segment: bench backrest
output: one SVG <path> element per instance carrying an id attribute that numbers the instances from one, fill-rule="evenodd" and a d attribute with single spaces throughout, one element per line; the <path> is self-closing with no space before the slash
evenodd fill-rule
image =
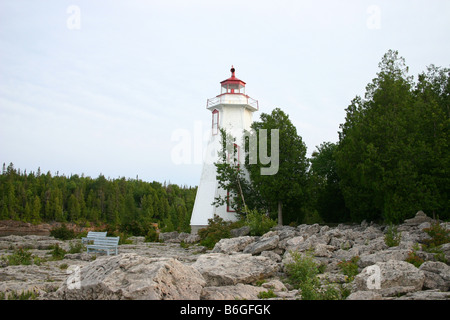
<path id="1" fill-rule="evenodd" d="M 118 245 L 120 237 L 107 237 L 103 238 L 94 238 L 94 245 L 114 246 Z"/>
<path id="2" fill-rule="evenodd" d="M 101 237 L 106 237 L 107 233 L 108 232 L 97 232 L 89 231 L 87 235 L 88 238 Z"/>

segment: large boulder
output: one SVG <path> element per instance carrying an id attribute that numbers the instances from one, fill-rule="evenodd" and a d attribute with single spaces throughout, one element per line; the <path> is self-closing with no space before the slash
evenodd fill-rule
<path id="1" fill-rule="evenodd" d="M 405 261 L 407 258 L 410 251 L 411 250 L 398 249 L 396 247 L 385 250 L 383 250 L 370 254 L 360 255 L 359 265 L 362 267 L 366 267 L 377 263 L 378 262 L 386 262 L 390 260 Z"/>
<path id="2" fill-rule="evenodd" d="M 254 256 L 250 254 L 239 253 L 229 255 L 221 253 L 208 253 L 200 256 L 192 266 L 198 270 L 203 276 L 207 282 L 207 286 L 220 286 L 235 285 L 239 283 L 247 284 L 262 279 L 267 278 L 275 274 L 278 270 L 278 264 L 271 259 L 261 256 Z"/>
<path id="3" fill-rule="evenodd" d="M 410 219 L 406 219 L 404 222 L 404 225 L 409 226 L 417 226 L 425 222 L 433 222 L 433 219 L 429 217 L 422 211 L 418 211 L 415 216 L 415 217 Z"/>
<path id="4" fill-rule="evenodd" d="M 29 249 L 48 250 L 58 246 L 66 250 L 69 250 L 69 243 L 71 242 L 58 240 L 53 237 L 49 236 L 29 235 L 20 236 L 16 235 L 10 235 L 8 236 L 0 237 L 0 249 L 16 249 L 20 248 L 25 249 Z"/>
<path id="5" fill-rule="evenodd" d="M 279 242 L 279 237 L 278 235 L 274 235 L 272 236 L 266 237 L 262 237 L 257 241 L 252 243 L 245 247 L 244 251 L 242 252 L 247 253 L 249 253 L 253 255 L 255 255 L 259 254 L 264 251 L 271 250 L 276 248 Z"/>
<path id="6" fill-rule="evenodd" d="M 425 273 L 424 289 L 438 289 L 442 291 L 449 291 L 450 287 L 450 266 L 442 262 L 434 261 L 426 261 L 418 268 Z"/>
<path id="7" fill-rule="evenodd" d="M 413 265 L 404 261 L 390 260 L 386 262 L 378 262 L 371 266 L 364 268 L 361 273 L 356 276 L 354 280 L 355 291 L 369 291 L 373 290 L 383 296 L 394 296 L 411 292 L 422 290 L 425 278 L 424 272 L 420 270 Z"/>
<path id="8" fill-rule="evenodd" d="M 244 300 L 257 300 L 259 292 L 267 291 L 265 288 L 246 284 L 238 283 L 240 284 L 229 286 L 215 286 L 207 287 L 203 289 L 201 299 L 204 300 L 237 300 L 235 299 Z"/>
<path id="9" fill-rule="evenodd" d="M 101 299 L 106 300 L 199 300 L 205 281 L 201 274 L 195 269 L 171 258 L 158 258 L 154 259 L 131 253 L 108 257 L 104 256 L 73 272 L 57 291 L 56 296 L 60 299 L 93 300 Z"/>
<path id="10" fill-rule="evenodd" d="M 247 246 L 255 241 L 255 237 L 245 236 L 240 236 L 242 237 L 232 238 L 228 238 L 222 239 L 218 242 L 215 245 L 212 251 L 214 253 L 224 253 L 229 254 L 235 252 L 243 251 Z"/>
<path id="11" fill-rule="evenodd" d="M 250 234 L 250 227 L 246 226 L 243 226 L 243 227 L 230 230 L 231 237 L 239 237 L 246 236 Z"/>

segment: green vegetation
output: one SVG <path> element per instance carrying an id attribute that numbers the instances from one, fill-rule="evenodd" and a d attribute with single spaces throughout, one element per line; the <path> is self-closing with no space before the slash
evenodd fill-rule
<path id="1" fill-rule="evenodd" d="M 254 155 L 258 154 L 255 164 L 251 164 L 247 155 L 246 167 L 250 175 L 251 185 L 248 189 L 250 195 L 260 195 L 256 198 L 249 196 L 249 208 L 256 208 L 262 212 L 270 212 L 275 217 L 279 225 L 288 224 L 294 221 L 301 222 L 306 209 L 308 182 L 308 161 L 306 155 L 307 148 L 297 130 L 290 120 L 288 115 L 276 107 L 270 114 L 262 113 L 259 121 L 252 122 L 252 131 L 247 136 L 257 143 L 247 144 L 249 153 Z M 274 146 L 278 153 L 278 170 L 269 170 L 274 165 L 275 154 L 270 153 L 271 161 L 267 163 L 261 159 L 261 150 L 264 146 L 267 150 L 267 154 Z M 260 142 L 261 135 L 266 131 L 266 138 Z M 276 142 L 276 132 L 278 132 L 278 146 Z M 265 173 L 264 170 L 273 171 Z"/>
<path id="2" fill-rule="evenodd" d="M 248 226 L 250 229 L 250 236 L 261 236 L 269 231 L 273 227 L 277 224 L 275 220 L 270 219 L 267 215 L 262 213 L 257 210 L 249 210 L 245 217 L 244 221 L 244 225 Z"/>
<path id="3" fill-rule="evenodd" d="M 23 291 L 19 293 L 15 291 L 12 291 L 8 293 L 8 294 L 4 292 L 0 292 L 0 300 L 36 300 L 39 295 L 38 293 L 33 290 L 29 290 L 27 291 Z"/>
<path id="4" fill-rule="evenodd" d="M 450 209 L 448 187 L 450 183 L 450 175 L 446 168 L 450 167 L 450 69 L 437 67 L 432 65 L 419 75 L 416 84 L 409 74 L 404 58 L 400 57 L 397 51 L 389 50 L 383 57 L 376 77 L 366 88 L 365 98 L 355 97 L 346 110 L 346 119 L 339 133 L 339 141 L 335 155 L 337 171 L 344 200 L 352 221 L 372 220 L 383 220 L 388 223 L 400 223 L 411 217 L 419 210 L 439 215 L 445 219 L 449 219 Z"/>
<path id="5" fill-rule="evenodd" d="M 10 255 L 4 256 L 2 256 L 2 259 L 7 261 L 8 265 L 31 265 L 33 261 L 32 255 L 29 251 L 28 249 L 18 248 Z"/>
<path id="6" fill-rule="evenodd" d="M 419 268 L 422 263 L 425 262 L 424 259 L 423 259 L 417 255 L 417 251 L 420 250 L 420 246 L 421 245 L 417 244 L 413 247 L 412 251 L 409 252 L 408 255 L 407 259 L 405 261 L 410 263 L 414 265 L 415 267 Z"/>
<path id="7" fill-rule="evenodd" d="M 356 96 L 347 108 L 345 122 L 341 124 L 337 142 L 324 142 L 313 151 L 310 159 L 306 158 L 306 147 L 288 115 L 277 107 L 270 113 L 261 114 L 260 119 L 252 124 L 253 131 L 245 134 L 246 168 L 249 172 L 250 182 L 244 179 L 241 166 L 229 156 L 232 152 L 233 138 L 223 132 L 223 159 L 217 163 L 219 181 L 224 190 L 228 190 L 233 200 L 221 199 L 229 202 L 239 214 L 244 215 L 252 209 L 267 213 L 280 224 L 303 223 L 312 221 L 330 223 L 372 221 L 398 224 L 413 216 L 419 209 L 447 220 L 450 218 L 450 205 L 448 189 L 450 182 L 450 124 L 450 69 L 430 65 L 425 72 L 420 73 L 415 83 L 404 60 L 395 50 L 389 50 L 382 58 L 375 78 L 367 85 L 364 97 Z M 276 128 L 279 132 L 279 171 L 274 175 L 264 175 L 260 170 L 269 168 L 272 163 L 266 163 L 272 154 L 261 161 L 259 152 L 264 145 L 259 145 L 259 135 L 267 131 L 267 151 L 271 150 L 272 140 L 271 134 Z M 259 158 L 249 161 L 252 154 L 257 154 Z M 392 238 L 392 246 L 399 239 Z"/>
<path id="8" fill-rule="evenodd" d="M 386 245 L 390 247 L 398 246 L 400 244 L 401 238 L 401 232 L 400 234 L 397 230 L 397 227 L 391 224 L 387 228 L 384 239 Z"/>
<path id="9" fill-rule="evenodd" d="M 64 224 L 60 227 L 53 228 L 50 232 L 50 235 L 56 238 L 57 239 L 64 240 L 68 240 L 76 238 L 76 233 L 72 230 L 68 229 L 66 225 Z"/>
<path id="10" fill-rule="evenodd" d="M 346 261 L 341 261 L 338 265 L 338 266 L 341 270 L 343 274 L 347 276 L 346 280 L 348 283 L 353 281 L 356 275 L 359 273 L 358 264 L 357 264 L 360 258 L 357 255 L 350 260 Z"/>
<path id="11" fill-rule="evenodd" d="M 268 299 L 277 297 L 277 295 L 272 291 L 274 290 L 270 289 L 267 291 L 262 291 L 258 293 L 257 297 L 260 299 Z"/>
<path id="12" fill-rule="evenodd" d="M 212 249 L 216 243 L 222 239 L 231 237 L 230 230 L 237 227 L 240 224 L 226 221 L 217 215 L 215 215 L 213 219 L 208 219 L 208 227 L 199 230 L 198 234 L 200 238 L 200 244 L 210 249 Z"/>
<path id="13" fill-rule="evenodd" d="M 276 225 L 276 222 L 265 215 L 255 210 L 249 210 L 246 216 L 241 216 L 239 220 L 235 222 L 226 221 L 217 215 L 215 215 L 213 219 L 208 219 L 208 227 L 198 230 L 198 234 L 200 237 L 200 244 L 210 249 L 212 249 L 216 243 L 222 239 L 231 237 L 230 230 L 244 226 L 248 226 L 250 229 L 250 235 L 255 236 L 260 236 L 269 231 L 272 227 Z"/>
<path id="14" fill-rule="evenodd" d="M 81 175 L 64 176 L 41 173 L 40 169 L 35 172 L 22 172 L 11 163 L 7 166 L 3 163 L 3 169 L 0 175 L 0 220 L 18 220 L 35 224 L 54 221 L 65 223 L 70 222 L 85 226 L 96 225 L 107 225 L 112 230 L 135 236 L 146 236 L 150 230 L 152 223 L 157 223 L 162 231 L 169 231 L 190 232 L 190 217 L 195 199 L 196 188 L 181 187 L 171 184 L 167 185 L 156 182 L 146 182 L 139 180 L 121 178 L 117 179 L 107 179 L 102 175 L 95 179 Z M 58 230 L 54 230 L 54 236 L 60 239 L 69 239 L 76 236 L 67 228 L 63 227 Z"/>
<path id="15" fill-rule="evenodd" d="M 2 255 L 0 258 L 1 260 L 5 261 L 7 265 L 30 265 L 32 264 L 39 265 L 43 262 L 42 259 L 36 256 L 32 255 L 29 251 L 29 249 L 19 248 L 15 248 L 12 254 L 8 255 Z"/>
<path id="16" fill-rule="evenodd" d="M 56 244 L 53 248 L 51 252 L 52 259 L 55 260 L 60 260 L 64 259 L 64 257 L 67 252 L 63 249 L 59 247 L 60 246 Z"/>
<path id="17" fill-rule="evenodd" d="M 450 230 L 443 228 L 438 221 L 432 223 L 430 227 L 423 230 L 424 231 L 432 238 L 428 239 L 425 239 L 423 242 L 427 249 L 431 249 L 436 248 L 442 245 L 450 242 Z"/>
<path id="18" fill-rule="evenodd" d="M 146 235 L 145 236 L 145 242 L 159 242 L 159 235 L 157 232 L 156 228 L 152 225 L 148 227 L 148 231 Z"/>
<path id="19" fill-rule="evenodd" d="M 301 294 L 302 300 L 334 300 L 345 299 L 344 290 L 338 289 L 333 285 L 327 284 L 322 284 L 318 276 L 321 271 L 321 267 L 314 259 L 310 254 L 302 254 L 298 252 L 290 252 L 293 261 L 285 265 L 287 277 L 287 282 L 296 288 L 300 290 Z"/>

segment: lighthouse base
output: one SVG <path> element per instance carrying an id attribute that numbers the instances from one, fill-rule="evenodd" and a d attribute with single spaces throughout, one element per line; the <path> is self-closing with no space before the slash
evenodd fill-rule
<path id="1" fill-rule="evenodd" d="M 199 230 L 205 228 L 209 226 L 205 225 L 191 225 L 191 234 L 196 235 L 197 235 Z"/>

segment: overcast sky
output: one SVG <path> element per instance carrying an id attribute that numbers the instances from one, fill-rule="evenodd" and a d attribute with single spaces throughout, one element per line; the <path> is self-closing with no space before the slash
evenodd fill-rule
<path id="1" fill-rule="evenodd" d="M 176 1 L 57 0 L 0 0 L 0 161 L 24 170 L 57 173 L 67 175 L 82 174 L 96 178 L 100 173 L 110 178 L 125 177 L 195 186 L 199 182 L 201 170 L 200 156 L 211 125 L 211 114 L 206 108 L 206 100 L 220 93 L 220 81 L 229 77 L 231 64 L 236 68 L 236 76 L 247 83 L 246 93 L 259 101 L 260 110 L 253 115 L 254 120 L 278 107 L 288 114 L 307 147 L 309 156 L 322 141 L 338 142 L 339 125 L 345 120 L 345 109 L 356 95 L 364 95 L 366 85 L 375 77 L 382 57 L 389 49 L 399 50 L 415 78 L 431 64 L 444 67 L 450 67 L 450 0 L 331 1 L 191 0 Z M 190 152 L 179 155 L 180 148 Z"/>

